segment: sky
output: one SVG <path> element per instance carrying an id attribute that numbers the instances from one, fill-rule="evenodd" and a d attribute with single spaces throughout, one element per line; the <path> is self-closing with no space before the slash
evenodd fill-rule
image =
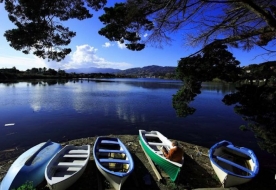
<path id="1" fill-rule="evenodd" d="M 93 67 L 102 68 L 111 68 L 124 70 L 131 68 L 142 67 L 151 65 L 168 66 L 172 66 L 177 67 L 178 61 L 181 58 L 188 56 L 200 49 L 200 47 L 194 48 L 188 46 L 184 46 L 181 34 L 173 34 L 173 40 L 170 45 L 164 44 L 163 48 L 152 47 L 151 45 L 146 45 L 145 49 L 141 51 L 132 51 L 127 49 L 124 44 L 121 44 L 117 42 L 112 42 L 103 36 L 99 36 L 98 32 L 103 26 L 103 25 L 98 18 L 104 11 L 92 12 L 94 14 L 93 18 L 80 21 L 75 19 L 64 23 L 69 29 L 77 33 L 68 46 L 72 49 L 72 52 L 63 60 L 59 62 L 44 60 L 39 58 L 32 54 L 27 55 L 19 51 L 14 50 L 9 44 L 4 36 L 4 31 L 15 28 L 13 24 L 9 21 L 7 13 L 2 2 L 0 5 L 0 68 L 10 68 L 15 67 L 19 70 L 24 71 L 33 68 L 47 68 L 56 69 L 85 68 Z M 255 48 L 249 52 L 235 49 L 227 49 L 241 62 L 241 66 L 244 66 L 255 63 L 260 63 L 271 60 L 275 60 L 275 57 L 257 56 L 265 52 L 259 48 Z M 146 40 L 148 34 L 144 33 L 142 39 Z"/>

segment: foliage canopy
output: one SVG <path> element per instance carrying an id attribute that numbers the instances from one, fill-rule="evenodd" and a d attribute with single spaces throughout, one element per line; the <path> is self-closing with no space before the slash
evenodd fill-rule
<path id="1" fill-rule="evenodd" d="M 218 44 L 219 45 L 212 45 L 212 49 L 208 47 L 204 49 L 202 54 L 198 54 L 190 57 L 181 58 L 178 64 L 176 71 L 178 78 L 182 80 L 185 84 L 173 97 L 173 106 L 177 112 L 178 116 L 185 117 L 194 113 L 195 109 L 188 106 L 189 103 L 194 100 L 197 95 L 201 93 L 200 91 L 201 87 L 201 83 L 207 81 L 211 81 L 215 78 L 219 78 L 223 80 L 228 82 L 232 82 L 237 80 L 238 76 L 241 72 L 241 68 L 239 66 L 240 62 L 235 59 L 232 54 L 227 50 L 227 46 Z"/>
<path id="2" fill-rule="evenodd" d="M 203 47 L 209 44 L 227 44 L 249 50 L 256 45 L 261 46 L 265 46 L 270 42 L 275 43 L 276 33 L 276 2 L 272 0 L 258 0 L 254 1 L 240 0 L 220 0 L 218 1 L 208 0 L 129 0 L 125 3 L 117 4 L 112 8 L 105 8 L 105 14 L 100 18 L 105 25 L 107 26 L 100 30 L 100 34 L 105 36 L 111 40 L 117 40 L 128 41 L 133 45 L 151 42 L 160 44 L 162 42 L 171 40 L 171 34 L 181 31 L 183 34 L 183 40 L 189 45 L 198 45 L 202 43 Z M 140 37 L 145 33 L 149 34 L 147 41 L 142 41 Z M 133 34 L 130 39 L 128 33 Z M 268 52 L 273 54 L 273 49 Z M 111 17 L 113 19 L 105 19 Z"/>
<path id="3" fill-rule="evenodd" d="M 95 10 L 101 9 L 105 4 L 107 0 L 72 0 L 68 1 L 64 0 L 41 0 L 37 1 L 33 0 L 1 0 L 0 2 L 4 2 L 10 21 L 14 23 L 16 28 L 6 31 L 4 35 L 14 49 L 19 50 L 26 54 L 33 52 L 35 55 L 44 59 L 54 60 L 59 61 L 65 58 L 65 56 L 71 52 L 71 48 L 63 47 L 68 45 L 76 34 L 74 31 L 70 31 L 68 27 L 63 26 L 62 22 L 71 19 L 77 19 L 81 20 L 93 17 L 92 16 L 87 7 L 93 8 Z"/>
<path id="4" fill-rule="evenodd" d="M 76 34 L 61 23 L 70 19 L 77 19 L 81 20 L 90 18 L 94 15 L 89 11 L 104 9 L 105 13 L 99 18 L 106 26 L 99 30 L 99 34 L 104 36 L 112 41 L 119 41 L 126 44 L 128 49 L 138 51 L 145 48 L 145 44 L 150 42 L 160 45 L 164 42 L 170 42 L 171 38 L 175 32 L 183 32 L 183 41 L 191 45 L 203 45 L 202 47 L 212 44 L 226 44 L 242 48 L 248 50 L 255 46 L 265 46 L 270 43 L 275 44 L 276 32 L 276 2 L 273 0 L 256 0 L 252 1 L 244 0 L 220 0 L 216 1 L 212 0 L 128 0 L 123 3 L 117 3 L 112 7 L 105 7 L 107 0 L 41 0 L 37 1 L 31 0 L 0 0 L 0 2 L 5 3 L 5 8 L 9 14 L 10 21 L 14 23 L 16 28 L 8 30 L 4 34 L 12 47 L 25 53 L 32 52 L 39 57 L 59 61 L 72 51 L 70 48 L 65 48 Z M 141 37 L 145 33 L 149 34 L 147 40 L 143 41 Z M 268 50 L 268 54 L 276 52 L 273 50 Z"/>

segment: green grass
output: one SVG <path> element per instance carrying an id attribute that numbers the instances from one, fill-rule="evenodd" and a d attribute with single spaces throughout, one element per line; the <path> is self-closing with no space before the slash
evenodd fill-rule
<path id="1" fill-rule="evenodd" d="M 34 186 L 33 187 L 33 182 L 29 181 L 27 181 L 27 182 L 23 184 L 19 187 L 16 189 L 11 189 L 14 190 L 36 190 Z"/>
<path id="2" fill-rule="evenodd" d="M 242 125 L 238 128 L 242 131 L 248 131 L 248 128 L 244 125 Z"/>

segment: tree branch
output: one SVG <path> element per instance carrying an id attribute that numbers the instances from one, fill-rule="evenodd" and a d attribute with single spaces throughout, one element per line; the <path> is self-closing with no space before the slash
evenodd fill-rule
<path id="1" fill-rule="evenodd" d="M 264 19 L 268 25 L 272 28 L 272 31 L 276 31 L 276 20 L 272 15 L 272 14 L 268 12 L 264 9 L 263 9 L 259 6 L 254 3 L 253 1 L 249 0 L 242 0 L 238 3 L 240 4 L 247 8 L 247 9 L 252 11 L 260 17 Z"/>

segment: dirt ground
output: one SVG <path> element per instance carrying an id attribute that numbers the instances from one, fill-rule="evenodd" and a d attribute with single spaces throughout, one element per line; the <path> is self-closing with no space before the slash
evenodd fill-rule
<path id="1" fill-rule="evenodd" d="M 158 168 L 163 176 L 163 178 L 159 182 L 150 164 L 139 143 L 138 135 L 116 135 L 127 147 L 131 153 L 135 164 L 135 168 L 133 173 L 129 177 L 123 185 L 122 190 L 136 190 L 140 189 L 147 190 L 172 190 L 179 189 L 184 190 L 200 188 L 215 188 L 222 187 L 210 163 L 208 156 L 208 148 L 195 145 L 180 141 L 179 142 L 185 153 L 184 155 L 185 159 L 184 164 L 176 182 L 171 182 L 169 178 Z M 79 190 L 94 189 L 98 190 L 105 189 L 112 189 L 109 184 L 99 172 L 93 159 L 93 155 L 91 154 L 90 160 L 84 173 L 78 181 L 67 190 Z M 260 165 L 260 171 L 256 178 L 245 184 L 235 187 L 240 190 L 258 190 L 262 189 L 267 190 L 276 190 L 275 171 L 270 168 L 264 168 Z M 17 157 L 28 149 L 11 149 L 9 150 L 0 151 L 0 181 L 2 180 L 11 165 Z M 79 145 L 90 144 L 92 150 L 96 137 L 89 137 L 87 138 L 83 138 L 61 143 L 63 146 L 67 144 Z M 49 190 L 45 181 L 37 187 L 37 190 Z"/>

